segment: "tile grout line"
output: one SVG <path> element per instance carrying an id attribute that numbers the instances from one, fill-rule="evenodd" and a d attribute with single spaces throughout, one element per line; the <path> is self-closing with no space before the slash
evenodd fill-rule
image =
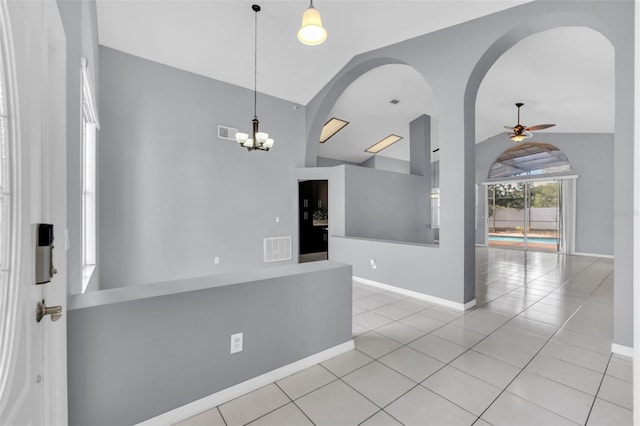
<path id="1" fill-rule="evenodd" d="M 225 426 L 228 426 L 228 424 L 226 420 L 222 414 L 222 412 L 220 410 L 219 405 L 215 407 L 217 411 L 222 419 Z"/>
<path id="2" fill-rule="evenodd" d="M 550 294 L 554 292 L 559 288 L 565 285 L 565 284 L 571 280 L 567 280 L 562 284 L 556 287 L 538 300 L 529 306 L 528 306 L 519 313 L 514 315 L 507 321 L 482 339 L 477 342 L 462 353 L 441 367 L 419 383 L 418 382 L 418 386 L 421 386 L 427 390 L 436 394 L 441 397 L 447 401 L 476 416 L 474 413 L 472 413 L 454 402 L 432 390 L 425 387 L 422 383 L 443 369 L 448 366 L 454 361 L 471 350 L 476 346 L 487 338 L 495 333 L 515 318 L 521 314 L 525 311 L 530 307 L 534 305 L 546 297 Z M 575 309 L 570 317 L 565 320 L 561 326 L 557 327 L 557 330 L 554 332 L 534 355 L 528 363 L 520 369 L 520 371 L 502 390 L 498 395 L 476 419 L 473 424 L 475 424 L 495 401 L 505 392 L 507 387 L 511 385 L 511 384 L 524 370 L 546 345 L 559 331 L 579 309 L 584 303 L 586 300 L 585 298 L 582 304 L 575 308 Z M 456 320 L 455 318 L 447 323 L 433 330 L 426 334 L 430 334 L 438 329 L 443 327 Z M 385 406 L 385 408 L 409 392 L 412 388 L 404 394 L 394 400 Z M 471 374 L 464 372 L 462 372 L 469 375 L 486 383 L 488 383 L 484 379 L 478 378 Z M 506 293 L 507 294 L 520 288 L 526 286 L 526 283 Z M 603 280 L 592 292 L 591 295 L 602 284 Z M 497 359 L 490 356 L 491 355 L 482 354 L 487 356 L 497 360 Z M 540 407 L 548 411 L 550 411 L 543 407 Z M 464 314 L 460 317 L 467 315 L 468 314 Z M 419 339 L 418 338 L 409 343 Z M 504 362 L 505 361 L 499 360 L 498 361 Z M 456 367 L 451 366 L 452 369 Z M 526 400 L 531 403 L 533 402 Z M 583 269 L 581 272 L 585 270 Z M 403 346 L 407 346 L 407 344 Z M 518 368 L 520 367 L 514 366 Z"/>
<path id="3" fill-rule="evenodd" d="M 588 422 L 596 402 L 598 398 L 598 395 L 602 386 L 606 376 L 606 372 L 609 367 L 610 363 L 611 363 L 612 355 L 610 355 L 608 360 L 607 365 L 601 379 L 597 390 L 591 405 L 589 409 L 585 423 L 585 425 L 589 423 Z"/>
<path id="4" fill-rule="evenodd" d="M 369 401 L 375 406 L 380 409 L 362 421 L 365 422 L 372 417 L 383 411 L 395 420 L 398 420 L 385 411 L 385 408 L 419 386 L 430 392 L 434 393 L 465 411 L 476 417 L 473 424 L 477 423 L 485 413 L 506 390 L 522 373 L 547 345 L 566 325 L 589 300 L 602 285 L 606 280 L 610 276 L 611 272 L 592 290 L 586 298 L 582 299 L 581 303 L 574 309 L 572 313 L 547 339 L 537 352 L 533 356 L 520 370 L 516 375 L 502 390 L 483 412 L 478 416 L 430 389 L 426 388 L 422 383 L 429 378 L 443 369 L 448 366 L 457 370 L 456 368 L 450 365 L 454 361 L 471 350 L 487 338 L 494 334 L 530 308 L 537 304 L 556 291 L 575 279 L 575 275 L 581 275 L 592 266 L 599 261 L 596 259 L 579 270 L 572 278 L 555 287 L 537 300 L 526 307 L 518 313 L 513 315 L 499 311 L 495 311 L 496 313 L 507 316 L 511 316 L 508 320 L 490 333 L 469 347 L 462 345 L 440 336 L 434 335 L 448 342 L 466 348 L 463 352 L 455 357 L 421 381 L 398 397 L 382 407 L 377 404 L 339 377 L 326 367 L 320 363 L 316 364 L 328 371 L 335 379 L 326 384 L 304 394 L 294 400 L 280 387 L 277 382 L 273 382 L 280 391 L 284 393 L 290 401 L 250 421 L 253 422 L 287 405 L 291 402 L 297 408 L 307 417 L 312 424 L 315 424 L 301 408 L 297 405 L 295 401 L 313 392 L 339 380 L 340 381 Z M 372 309 L 368 309 L 357 306 L 367 312 L 371 312 L 391 320 L 391 322 L 372 329 L 355 323 L 368 330 L 357 337 L 370 332 L 375 331 L 381 328 L 395 323 L 399 323 L 408 327 L 413 328 L 423 333 L 421 336 L 406 343 L 400 342 L 381 333 L 377 333 L 388 339 L 400 344 L 400 346 L 375 358 L 374 357 L 368 362 L 342 376 L 344 377 L 376 361 L 395 372 L 408 379 L 415 382 L 413 379 L 396 370 L 380 361 L 380 359 L 404 347 L 416 351 L 424 356 L 434 359 L 439 362 L 441 361 L 408 345 L 450 324 L 460 318 L 467 316 L 469 313 L 464 313 L 448 321 L 444 321 L 443 324 L 429 331 L 422 330 L 401 322 L 400 320 L 409 316 L 419 314 L 430 309 L 439 306 L 431 304 L 427 305 L 424 309 L 420 309 L 398 319 L 389 318 L 383 314 L 375 312 L 375 310 L 406 300 L 411 300 L 413 297 L 404 297 Z M 487 306 L 496 299 L 503 297 L 527 287 L 528 284 L 559 268 L 557 266 L 531 281 L 509 290 L 480 306 Z M 601 381 L 589 411 L 587 418 L 588 420 L 602 385 L 612 358 L 610 353 L 605 371 L 602 375 Z M 226 426 L 227 422 L 220 410 L 220 406 L 216 406 L 217 410 Z M 385 294 L 389 292 L 382 291 L 365 297 L 373 297 L 380 294 Z M 546 325 L 550 325 L 534 319 L 524 319 L 526 320 Z M 459 370 L 460 371 L 484 382 L 489 383 L 477 377 L 469 373 Z M 547 411 L 554 412 L 525 399 L 526 401 L 538 406 Z M 428 316 L 424 317 L 442 322 L 441 318 L 435 318 Z M 355 349 L 369 357 L 370 355 L 357 349 Z M 580 349 L 585 349 L 578 346 L 567 344 L 567 345 L 576 347 Z M 483 353 L 481 354 L 494 359 L 498 359 Z M 509 275 L 515 275 L 521 272 L 514 272 Z M 588 334 L 577 332 L 575 333 L 592 336 Z M 552 379 L 549 380 L 559 383 Z M 536 335 L 534 332 L 530 334 Z M 467 329 L 471 331 L 475 330 Z M 502 360 L 497 360 L 503 362 Z"/>
<path id="5" fill-rule="evenodd" d="M 447 401 L 466 411 L 475 416 L 475 414 L 470 412 L 464 408 L 460 406 L 454 402 L 435 392 L 429 389 L 422 385 L 424 381 L 436 374 L 443 369 L 448 366 L 454 361 L 471 350 L 483 341 L 490 336 L 494 334 L 501 329 L 507 324 L 530 308 L 548 296 L 564 286 L 572 280 L 570 279 L 564 280 L 562 284 L 556 286 L 545 295 L 541 297 L 533 303 L 527 306 L 520 312 L 511 316 L 511 318 L 501 325 L 496 329 L 490 333 L 460 354 L 441 367 L 426 378 L 410 389 L 392 401 L 383 408 L 383 410 L 394 402 L 399 399 L 418 386 L 421 386 L 427 390 L 435 393 Z M 520 375 L 533 360 L 542 350 L 548 343 L 566 324 L 576 313 L 584 304 L 587 300 L 602 284 L 606 280 L 606 276 L 591 292 L 587 297 L 583 299 L 581 303 L 574 309 L 572 313 L 560 326 L 556 327 L 556 331 L 552 334 L 549 337 L 536 353 L 533 356 L 520 370 L 516 375 L 502 390 L 497 396 L 474 421 L 474 425 L 482 416 L 505 391 L 507 387 L 511 385 Z M 403 344 L 403 346 L 407 346 L 412 343 L 421 338 L 432 333 L 437 330 L 464 316 L 468 315 L 467 313 L 463 313 L 462 315 L 449 321 L 442 325 L 426 333 L 426 334 L 411 341 L 406 344 Z M 501 296 L 496 297 L 496 299 L 511 293 L 524 287 L 529 283 L 525 283 L 517 287 L 506 292 Z M 583 273 L 585 271 L 595 263 L 595 260 L 583 268 L 578 271 L 577 274 Z M 554 412 L 527 400 L 529 402 L 538 406 L 547 411 L 558 414 Z M 482 379 L 476 377 L 468 373 L 464 372 L 466 374 L 483 381 L 483 382 L 488 383 Z M 541 276 L 543 276 L 549 273 L 558 268 L 557 266 Z M 374 331 L 378 328 L 385 327 L 381 326 L 374 329 L 370 329 L 368 332 Z M 489 356 L 491 355 L 482 354 L 489 357 L 497 360 L 496 358 Z M 380 357 L 376 358 L 375 360 L 379 359 L 388 354 L 385 354 Z M 481 306 L 485 306 L 492 302 L 488 302 Z M 508 315 L 503 312 L 499 312 L 497 313 Z M 419 352 L 426 356 L 430 356 L 428 355 L 418 351 Z M 532 320 L 531 321 L 539 322 L 541 321 Z M 394 350 L 399 350 L 402 346 Z M 550 324 L 543 323 L 542 324 L 548 325 Z M 472 312 L 476 309 L 472 309 L 471 312 Z M 498 361 L 504 362 L 505 361 L 499 360 Z M 397 372 L 401 375 L 403 373 Z M 455 369 L 452 365 L 451 367 Z M 517 274 L 518 272 L 513 273 Z M 521 368 L 516 366 L 514 367 Z M 537 279 L 541 277 L 537 277 Z M 534 279 L 532 282 L 536 280 Z M 412 349 L 414 348 L 408 347 Z"/>
<path id="6" fill-rule="evenodd" d="M 243 423 L 243 426 L 247 426 L 256 421 L 284 407 L 293 401 L 289 396 L 276 382 L 272 382 L 285 396 L 285 397 L 289 399 L 289 401 L 257 417 L 250 420 L 245 423 Z M 267 385 L 261 388 L 268 387 L 271 383 Z M 241 398 L 243 395 L 235 399 Z M 227 424 L 226 422 L 225 420 L 225 424 Z"/>
<path id="7" fill-rule="evenodd" d="M 608 273 L 607 275 L 592 291 L 589 295 L 574 311 L 563 323 L 546 341 L 543 345 L 527 363 L 522 368 L 516 375 L 503 389 L 481 414 L 479 417 L 480 419 L 486 412 L 497 400 L 505 392 L 507 392 L 507 388 L 513 383 L 540 353 L 544 348 L 570 320 L 579 310 L 601 285 L 605 282 L 609 275 Z M 570 421 L 573 421 L 540 405 L 521 397 L 519 397 L 529 402 Z M 569 280 L 557 288 L 559 288 L 565 285 Z M 603 375 L 603 380 L 606 373 L 606 369 Z M 597 393 L 594 397 L 594 402 L 597 397 Z M 594 263 L 593 261 L 590 266 Z"/>
<path id="8" fill-rule="evenodd" d="M 390 405 L 407 394 L 409 392 L 419 386 L 429 391 L 434 393 L 440 397 L 453 404 L 472 415 L 477 417 L 474 423 L 477 422 L 477 421 L 486 410 L 486 408 L 480 416 L 478 416 L 475 414 L 460 406 L 454 402 L 439 394 L 438 393 L 431 390 L 422 385 L 422 383 L 448 366 L 454 361 L 471 350 L 474 347 L 499 330 L 516 317 L 522 313 L 531 306 L 533 305 L 533 304 L 529 306 L 528 306 L 519 313 L 512 316 L 511 317 L 511 318 L 501 325 L 496 329 L 487 335 L 470 347 L 468 348 L 460 354 L 449 361 L 439 368 L 424 379 L 420 382 L 417 383 L 417 385 L 409 389 L 405 392 L 390 402 L 381 409 L 383 410 Z M 467 313 L 463 313 L 463 314 L 447 322 L 446 322 L 440 326 L 433 329 L 422 336 L 419 337 L 405 344 L 402 344 L 402 342 L 397 342 L 395 339 L 394 341 L 401 344 L 402 346 L 382 355 L 379 357 L 374 359 L 374 360 L 379 362 L 381 361 L 377 361 L 382 357 L 403 347 L 408 347 L 411 349 L 416 350 L 409 346 L 408 345 L 425 336 L 431 334 L 441 328 L 446 326 L 460 318 L 464 317 L 465 316 L 469 314 Z M 556 287 L 552 290 L 551 290 L 544 296 L 540 299 L 541 300 L 545 297 L 552 293 L 565 284 L 567 283 L 565 281 L 564 283 Z M 503 296 L 522 287 L 523 287 L 527 284 L 524 284 L 503 294 Z M 417 351 L 423 355 L 436 360 L 436 361 L 441 362 L 443 361 L 441 361 L 421 352 L 422 351 Z M 408 378 L 408 377 L 392 368 L 387 366 L 387 367 Z M 375 329 L 370 329 L 368 332 L 374 331 L 374 333 L 377 328 L 385 327 L 384 326 L 380 326 Z M 481 379 L 476 377 L 470 374 L 469 375 L 471 376 L 478 379 L 484 381 L 482 382 L 489 383 Z M 549 339 L 554 336 L 561 327 L 558 327 L 558 329 Z M 498 396 L 498 397 L 503 393 L 506 388 L 505 386 L 502 391 Z M 487 408 L 491 406 L 495 400 L 494 398 L 494 400 Z M 517 374 L 512 381 L 517 377 L 520 373 Z M 510 314 L 500 313 L 499 311 L 500 314 L 508 315 Z M 443 338 L 443 340 L 445 340 L 449 342 L 449 340 Z M 522 372 L 526 366 L 521 369 Z M 535 356 L 534 354 L 534 358 L 536 356 L 538 352 L 537 351 Z M 484 306 L 491 302 L 487 302 Z M 485 355 L 495 359 L 497 359 L 487 355 Z M 511 382 L 506 386 L 508 387 L 511 383 Z M 419 311 L 421 312 L 425 310 L 427 310 L 426 309 Z M 454 342 L 450 343 L 456 344 L 458 344 Z M 467 375 L 469 373 L 463 372 Z M 539 300 L 538 301 L 534 302 L 534 304 L 538 302 Z M 382 364 L 386 366 L 386 364 L 382 363 Z M 451 366 L 451 367 L 455 369 L 455 367 Z M 413 381 L 413 379 L 409 378 L 409 379 Z M 576 312 L 577 310 L 579 308 L 576 308 Z M 503 362 L 505 361 L 497 360 Z M 502 297 L 502 296 L 498 296 L 498 297 Z M 491 384 L 494 386 L 496 385 Z M 395 320 L 398 321 L 400 320 Z M 538 322 L 540 321 L 535 321 Z M 423 331 L 425 330 L 420 330 Z M 362 333 L 365 334 L 367 333 Z M 461 346 L 463 345 L 458 345 Z"/>

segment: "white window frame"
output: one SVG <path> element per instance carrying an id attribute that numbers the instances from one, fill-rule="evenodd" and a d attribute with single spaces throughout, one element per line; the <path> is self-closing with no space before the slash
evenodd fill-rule
<path id="1" fill-rule="evenodd" d="M 432 189 L 430 194 L 431 202 L 431 229 L 440 229 L 440 188 L 438 187 Z"/>
<path id="2" fill-rule="evenodd" d="M 99 127 L 98 116 L 86 59 L 82 58 L 81 65 L 82 73 L 82 102 L 81 106 L 82 122 L 82 253 L 83 272 L 82 277 L 82 294 L 86 291 L 97 264 L 97 138 Z"/>

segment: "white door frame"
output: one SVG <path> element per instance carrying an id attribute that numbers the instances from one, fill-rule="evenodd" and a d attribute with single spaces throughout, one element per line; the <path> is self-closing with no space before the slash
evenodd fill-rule
<path id="1" fill-rule="evenodd" d="M 544 175 L 517 177 L 500 179 L 498 178 L 485 181 L 481 183 L 485 188 L 485 228 L 484 232 L 485 238 L 485 246 L 489 246 L 488 224 L 489 219 L 488 210 L 488 186 L 492 184 L 501 183 L 527 182 L 546 181 L 556 180 L 560 182 L 564 180 L 576 180 L 580 176 L 576 174 L 551 174 Z M 575 235 L 576 217 L 577 213 L 576 208 L 575 187 L 570 202 L 574 203 L 571 207 L 572 218 L 568 224 L 570 231 L 567 238 L 571 238 L 569 249 L 566 254 L 575 254 Z M 526 244 L 526 237 L 525 239 L 525 245 L 523 250 L 527 251 Z M 527 195 L 525 190 L 525 204 L 527 201 Z M 563 244 L 567 247 L 567 241 Z M 567 227 L 567 222 L 563 224 Z M 565 239 L 565 236 L 560 237 Z M 525 212 L 525 219 L 527 215 Z M 526 235 L 526 226 L 525 233 Z"/>
<path id="2" fill-rule="evenodd" d="M 5 24 L 8 92 L 11 103 L 11 127 L 13 139 L 12 195 L 13 215 L 12 278 L 6 292 L 11 297 L 0 312 L 2 322 L 8 329 L 3 335 L 0 372 L 0 424 L 60 425 L 67 424 L 66 351 L 66 316 L 54 323 L 47 317 L 37 324 L 35 315 L 37 302 L 44 299 L 47 305 L 66 305 L 66 253 L 64 240 L 66 218 L 66 40 L 56 0 L 9 1 L 0 0 L 2 19 Z M 54 265 L 58 271 L 49 284 L 35 285 L 35 279 L 36 223 L 54 223 Z"/>

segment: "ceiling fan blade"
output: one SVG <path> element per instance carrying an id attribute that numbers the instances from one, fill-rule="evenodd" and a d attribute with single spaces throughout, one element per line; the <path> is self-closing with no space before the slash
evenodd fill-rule
<path id="1" fill-rule="evenodd" d="M 532 131 L 536 130 L 540 130 L 552 127 L 556 125 L 557 124 L 539 124 L 541 125 L 536 125 L 527 127 L 526 130 Z"/>
<path id="2" fill-rule="evenodd" d="M 513 130 L 513 126 L 504 126 L 505 129 Z"/>

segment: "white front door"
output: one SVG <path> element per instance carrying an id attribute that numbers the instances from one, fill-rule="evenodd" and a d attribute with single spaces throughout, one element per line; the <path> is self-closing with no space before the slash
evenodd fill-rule
<path id="1" fill-rule="evenodd" d="M 0 155 L 4 156 L 4 179 L 0 192 L 4 209 L 0 211 L 0 248 L 4 249 L 4 257 L 0 258 L 1 287 L 0 304 L 0 425 L 55 425 L 67 423 L 66 355 L 66 259 L 65 240 L 66 218 L 66 41 L 57 5 L 54 0 L 0 0 L 2 56 L 2 94 L 5 105 L 3 136 L 6 142 Z M 36 227 L 38 223 L 54 224 L 53 262 L 57 272 L 49 284 L 35 285 Z M 36 305 L 43 300 L 47 306 L 58 305 L 63 306 L 63 316 L 54 323 L 49 316 L 36 323 Z"/>

